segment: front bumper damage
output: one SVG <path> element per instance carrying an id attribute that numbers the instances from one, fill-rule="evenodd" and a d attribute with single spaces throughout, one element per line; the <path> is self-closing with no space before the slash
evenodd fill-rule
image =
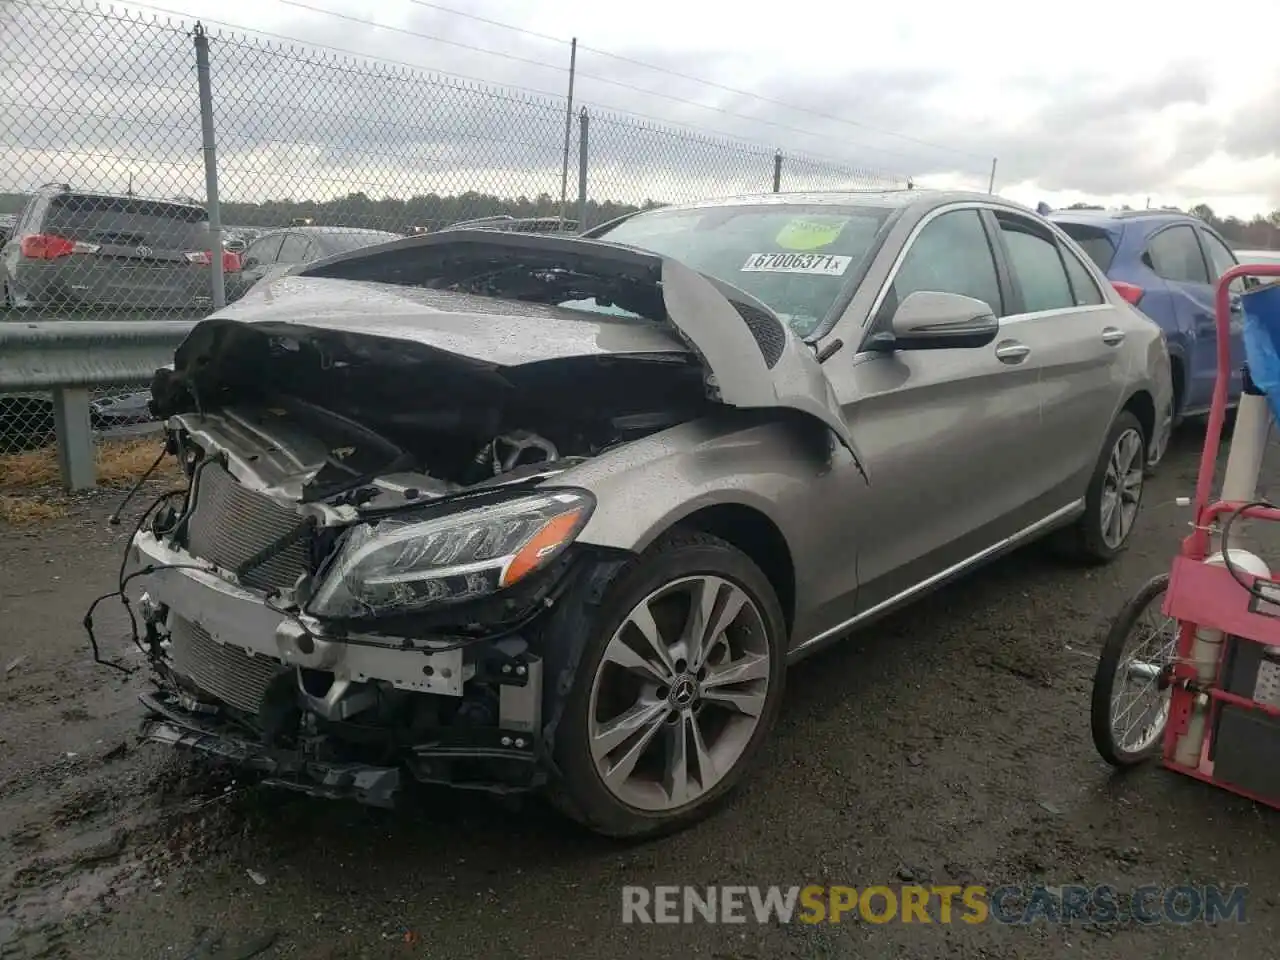
<path id="1" fill-rule="evenodd" d="M 155 694 L 145 694 L 140 697 L 149 714 L 140 727 L 143 739 L 229 762 L 246 769 L 266 774 L 263 783 L 330 799 L 353 799 L 372 806 L 392 807 L 401 785 L 400 768 L 356 763 L 335 763 L 308 759 L 302 752 L 274 749 L 240 735 L 231 727 L 186 709 L 182 697 L 163 689 Z"/>
<path id="2" fill-rule="evenodd" d="M 243 586 L 230 575 L 150 531 L 134 536 L 126 568 L 144 572 L 140 602 L 157 690 L 141 697 L 146 712 L 141 737 L 264 774 L 265 783 L 321 797 L 353 800 L 376 806 L 393 806 L 407 776 L 415 781 L 505 793 L 533 790 L 545 784 L 550 766 L 543 728 L 542 660 L 518 634 L 491 641 L 465 642 L 329 632 L 325 625 L 276 604 L 267 593 Z"/>

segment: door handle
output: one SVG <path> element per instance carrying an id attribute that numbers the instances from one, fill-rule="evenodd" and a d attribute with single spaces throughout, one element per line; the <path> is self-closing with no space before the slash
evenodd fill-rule
<path id="1" fill-rule="evenodd" d="M 997 345 L 995 352 L 996 357 L 1002 362 L 1008 364 L 1014 364 L 1021 363 L 1031 352 L 1029 347 L 1017 341 L 1011 340 L 1006 340 Z"/>
<path id="2" fill-rule="evenodd" d="M 1112 327 L 1107 327 L 1103 329 L 1101 339 L 1105 344 L 1113 346 L 1118 345 L 1125 340 L 1126 335 L 1122 330 Z"/>

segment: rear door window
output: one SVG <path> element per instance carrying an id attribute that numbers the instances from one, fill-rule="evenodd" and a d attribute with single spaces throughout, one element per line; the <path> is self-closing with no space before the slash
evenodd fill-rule
<path id="1" fill-rule="evenodd" d="M 207 213 L 199 207 L 126 197 L 113 197 L 77 194 L 67 194 L 52 198 L 41 231 L 75 240 L 115 247 L 146 247 L 156 252 L 183 253 L 207 248 Z"/>
<path id="2" fill-rule="evenodd" d="M 1237 262 L 1236 258 L 1227 246 L 1213 234 L 1202 230 L 1202 235 L 1213 266 L 1213 279 L 1216 280 L 1228 270 L 1236 266 Z"/>
<path id="3" fill-rule="evenodd" d="M 1030 313 L 1073 308 L 1076 304 L 1066 269 L 1058 245 L 1051 236 L 1037 225 L 1022 218 L 999 214 L 997 218 L 1008 255 L 1010 268 L 1021 291 L 1023 303 L 1023 312 Z"/>
<path id="4" fill-rule="evenodd" d="M 1095 280 L 1085 265 L 1070 249 L 1060 245 L 1059 249 L 1066 268 L 1076 306 L 1095 305 L 1104 303 L 1105 299 Z"/>
<path id="5" fill-rule="evenodd" d="M 1208 284 L 1210 280 L 1204 258 L 1194 230 L 1190 225 L 1177 225 L 1163 230 L 1150 238 L 1144 258 L 1155 273 L 1164 279 L 1179 282 Z"/>
<path id="6" fill-rule="evenodd" d="M 292 233 L 286 235 L 277 258 L 279 263 L 292 264 L 305 262 L 309 243 L 306 237 Z"/>
<path id="7" fill-rule="evenodd" d="M 267 265 L 275 262 L 279 253 L 283 237 L 282 235 L 274 235 L 255 241 L 246 248 L 243 261 L 254 266 L 261 265 Z"/>
<path id="8" fill-rule="evenodd" d="M 1207 230 L 1202 230 L 1201 235 L 1213 266 L 1212 279 L 1215 283 L 1226 271 L 1238 265 L 1238 260 L 1232 251 L 1214 234 Z M 1244 278 L 1237 278 L 1230 285 L 1231 292 L 1240 293 L 1246 289 Z"/>

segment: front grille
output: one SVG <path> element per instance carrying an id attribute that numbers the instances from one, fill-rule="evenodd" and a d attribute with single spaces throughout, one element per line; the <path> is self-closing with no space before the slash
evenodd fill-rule
<path id="1" fill-rule="evenodd" d="M 189 552 L 233 572 L 251 558 L 285 539 L 298 528 L 301 518 L 292 510 L 272 498 L 244 487 L 219 463 L 209 461 L 198 470 L 193 491 L 195 505 L 188 522 L 187 545 Z M 308 571 L 309 537 L 305 536 L 295 540 L 257 566 L 242 573 L 239 579 L 247 586 L 264 591 L 291 589 L 300 576 Z"/>
<path id="2" fill-rule="evenodd" d="M 191 680 L 199 689 L 236 708 L 256 715 L 269 683 L 284 667 L 282 662 L 266 656 L 254 656 L 239 648 L 217 642 L 199 625 L 175 615 L 170 620 L 170 656 L 174 670 Z"/>

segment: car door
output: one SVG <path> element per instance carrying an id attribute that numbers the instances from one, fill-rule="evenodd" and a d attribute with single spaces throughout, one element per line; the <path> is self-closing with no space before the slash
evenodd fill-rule
<path id="1" fill-rule="evenodd" d="M 849 533 L 857 542 L 858 610 L 864 613 L 899 597 L 992 547 L 1031 521 L 1021 493 L 1021 477 L 1032 465 L 1025 437 L 1034 436 L 1039 426 L 1038 357 L 1020 352 L 1012 336 L 1003 334 L 986 347 L 891 352 L 860 351 L 849 361 L 837 355 L 825 365 L 871 479 L 869 486 L 850 492 L 855 501 Z M 933 212 L 912 232 L 872 311 L 867 337 L 887 328 L 898 304 L 913 291 L 924 290 L 962 294 L 988 303 L 999 316 L 1009 293 L 999 274 L 989 231 L 977 206 L 953 205 Z M 839 361 L 853 365 L 848 375 L 832 369 Z"/>
<path id="2" fill-rule="evenodd" d="M 1244 290 L 1244 280 L 1238 279 L 1231 283 L 1230 347 L 1232 379 L 1230 384 L 1233 398 L 1237 395 L 1238 390 L 1243 389 L 1243 369 L 1245 358 L 1243 331 L 1244 325 L 1243 305 L 1240 298 Z M 1212 231 L 1202 227 L 1199 232 L 1209 264 L 1212 283 L 1210 288 L 1211 310 L 1216 319 L 1216 287 L 1218 279 L 1228 270 L 1238 265 L 1237 257 L 1223 241 Z M 1213 353 L 1216 358 L 1216 339 Z"/>
<path id="3" fill-rule="evenodd" d="M 1027 465 L 1019 488 L 1042 516 L 1067 507 L 1082 497 L 1123 394 L 1128 375 L 1123 344 L 1126 335 L 1113 306 L 1104 297 L 1095 273 L 1064 239 L 1043 221 L 1003 209 L 991 215 L 997 226 L 1001 252 L 1007 264 L 1013 291 L 1013 307 L 1003 320 L 1010 337 L 1023 344 L 1037 359 L 1041 421 L 1038 429 L 1021 437 Z"/>
<path id="4" fill-rule="evenodd" d="M 1216 323 L 1214 318 L 1213 295 L 1209 271 L 1196 228 L 1188 223 L 1178 223 L 1159 230 L 1148 239 L 1144 258 L 1151 269 L 1165 281 L 1173 296 L 1179 327 L 1187 333 L 1189 340 L 1187 363 L 1187 394 L 1183 409 L 1187 412 L 1202 410 L 1209 404 L 1216 375 Z M 1240 384 L 1238 371 L 1233 371 L 1232 394 L 1238 393 Z"/>

